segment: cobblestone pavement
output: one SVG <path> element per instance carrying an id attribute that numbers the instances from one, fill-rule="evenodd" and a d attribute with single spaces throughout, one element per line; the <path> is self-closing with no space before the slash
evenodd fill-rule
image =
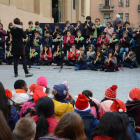
<path id="1" fill-rule="evenodd" d="M 92 91 L 93 92 L 93 96 L 99 100 L 103 99 L 105 90 L 114 84 L 118 84 L 117 97 L 125 102 L 128 98 L 128 94 L 131 89 L 135 87 L 139 87 L 140 89 L 140 68 L 132 69 L 124 68 L 123 67 L 124 71 L 120 70 L 119 72 L 115 72 L 109 73 L 92 71 L 88 70 L 80 71 L 75 71 L 73 66 L 68 68 L 72 68 L 73 69 L 62 69 L 61 73 L 59 73 L 59 69 L 53 69 L 56 67 L 48 66 L 41 66 L 40 69 L 33 69 L 35 68 L 30 69 L 30 72 L 34 74 L 33 77 L 27 78 L 25 77 L 24 72 L 21 65 L 19 65 L 19 76 L 15 79 L 13 72 L 13 66 L 4 65 L 0 65 L 0 80 L 3 84 L 5 88 L 12 90 L 15 88 L 13 86 L 15 81 L 19 79 L 22 79 L 26 81 L 28 86 L 28 88 L 31 84 L 36 83 L 37 78 L 40 76 L 46 76 L 48 80 L 48 86 L 51 90 L 52 89 L 54 84 L 59 84 L 63 82 L 63 81 L 67 81 L 70 87 L 70 94 L 74 97 L 83 91 L 87 89 Z M 66 68 L 67 68 L 67 67 L 63 67 Z"/>

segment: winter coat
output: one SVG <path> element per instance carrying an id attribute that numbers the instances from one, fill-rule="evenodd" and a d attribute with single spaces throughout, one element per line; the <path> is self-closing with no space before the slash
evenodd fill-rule
<path id="1" fill-rule="evenodd" d="M 79 54 L 76 60 L 76 62 L 77 64 L 82 63 L 86 63 L 87 58 L 85 54 L 82 55 L 82 59 L 81 57 L 79 62 L 78 58 L 80 57 L 80 54 Z"/>
<path id="2" fill-rule="evenodd" d="M 43 37 L 46 37 L 46 30 L 44 30 L 43 33 Z M 51 29 L 47 30 L 49 31 L 50 35 L 52 35 L 52 30 Z"/>
<path id="3" fill-rule="evenodd" d="M 115 31 L 117 35 L 118 40 L 119 39 L 121 38 L 122 28 L 123 30 L 122 25 L 119 29 L 119 32 L 116 32 L 118 30 L 118 26 L 117 28 L 114 28 L 114 33 Z"/>
<path id="4" fill-rule="evenodd" d="M 68 27 L 64 27 L 65 30 L 66 28 L 68 29 L 64 31 L 66 32 L 63 32 L 64 37 L 67 33 L 67 31 L 70 31 L 71 35 L 73 35 L 74 29 L 73 25 L 72 25 Z"/>
<path id="5" fill-rule="evenodd" d="M 23 37 L 25 40 L 26 36 L 26 32 L 23 32 L 23 30 L 17 26 L 15 28 L 14 26 L 11 30 L 12 38 L 12 54 L 15 55 L 19 55 L 20 56 L 24 54 L 25 53 L 24 50 Z"/>
<path id="6" fill-rule="evenodd" d="M 73 33 L 75 37 L 77 36 L 77 32 L 80 31 L 81 31 L 82 37 L 83 35 L 83 27 L 79 27 L 78 25 L 78 29 L 75 30 L 75 28 Z M 76 27 L 77 27 L 77 26 L 76 25 Z"/>
<path id="7" fill-rule="evenodd" d="M 5 30 L 1 29 L 2 31 L 0 34 L 0 36 L 3 41 L 4 43 L 5 41 L 5 36 L 7 36 L 7 34 Z"/>
<path id="8" fill-rule="evenodd" d="M 131 46 L 135 48 L 136 46 L 136 40 L 135 39 L 137 38 L 133 39 L 135 38 L 131 38 L 130 43 L 130 48 Z"/>
<path id="9" fill-rule="evenodd" d="M 103 65 L 105 60 L 105 58 L 106 57 L 102 56 L 97 58 L 99 59 L 97 60 L 95 65 Z M 96 57 L 97 57 L 97 56 L 96 55 Z M 94 62 L 93 63 L 94 65 Z"/>
<path id="10" fill-rule="evenodd" d="M 139 47 L 140 45 L 140 31 L 139 34 L 136 35 L 136 47 Z"/>
<path id="11" fill-rule="evenodd" d="M 63 102 L 58 101 L 54 99 L 52 99 L 54 103 L 55 109 L 54 108 L 55 112 L 54 110 L 55 118 L 56 119 L 58 119 L 59 120 L 65 113 L 70 112 L 74 112 L 74 110 L 73 105 L 72 105 L 68 102 L 67 101 L 62 103 Z"/>
<path id="12" fill-rule="evenodd" d="M 92 29 L 93 35 L 94 33 L 94 38 L 98 39 L 97 38 L 101 35 L 101 31 L 102 33 L 104 29 L 102 25 L 100 23 L 97 27 L 97 29 L 95 25 L 92 26 L 96 28 L 94 29 Z"/>
<path id="13" fill-rule="evenodd" d="M 11 115 L 7 120 L 7 122 L 12 131 L 13 131 L 18 120 L 18 114 L 16 108 L 13 106 L 11 106 Z"/>
<path id="14" fill-rule="evenodd" d="M 114 52 L 115 50 L 115 46 L 119 41 L 117 38 L 113 39 L 111 38 L 109 41 L 109 45 L 110 47 L 109 48 L 113 50 Z"/>
<path id="15" fill-rule="evenodd" d="M 108 54 L 108 49 L 104 49 L 106 50 L 103 50 L 103 55 L 105 58 Z"/>
<path id="16" fill-rule="evenodd" d="M 32 45 L 36 47 L 36 46 L 40 46 L 41 45 L 41 41 L 40 37 L 36 38 L 37 41 L 40 41 L 38 42 L 35 41 L 35 36 L 33 39 L 33 41 Z M 35 45 L 34 43 L 35 42 Z"/>
<path id="17" fill-rule="evenodd" d="M 63 43 L 64 47 L 68 46 L 72 46 L 74 43 L 74 39 L 76 38 L 72 35 L 71 34 L 70 38 L 66 44 L 67 38 L 67 36 L 64 37 Z"/>
<path id="18" fill-rule="evenodd" d="M 131 56 L 124 61 L 131 62 L 129 63 L 135 62 L 138 67 L 137 57 L 136 59 L 136 54 L 134 53 L 131 55 L 129 55 Z"/>
<path id="19" fill-rule="evenodd" d="M 62 34 L 62 31 L 59 27 L 56 31 L 56 33 L 54 33 L 55 31 L 55 29 L 53 30 L 53 37 L 55 40 L 56 36 L 57 32 L 58 33 Z"/>
<path id="20" fill-rule="evenodd" d="M 111 59 L 109 63 L 108 62 L 109 58 L 107 57 L 106 56 L 105 63 L 103 64 L 108 65 L 117 66 L 117 58 L 113 56 L 112 58 L 111 56 Z"/>
<path id="21" fill-rule="evenodd" d="M 117 51 L 116 51 L 118 55 L 115 54 L 115 56 L 117 59 L 117 63 L 120 63 L 122 61 L 123 57 L 123 53 L 119 50 Z"/>
<path id="22" fill-rule="evenodd" d="M 106 36 L 108 39 L 109 41 L 112 37 L 112 33 L 114 32 L 114 28 L 112 27 L 110 28 L 105 28 L 104 31 L 105 32 L 107 33 Z M 108 29 L 108 33 L 107 31 Z"/>
<path id="23" fill-rule="evenodd" d="M 87 61 L 89 61 L 90 62 L 95 60 L 96 56 L 96 52 L 95 51 L 90 51 L 92 52 L 87 51 Z M 90 57 L 89 55 L 90 52 Z M 92 49 L 94 50 L 94 48 Z"/>
<path id="24" fill-rule="evenodd" d="M 134 31 L 130 28 L 127 29 L 128 31 L 128 37 L 131 38 L 132 38 L 133 32 Z M 121 30 L 121 37 L 123 37 L 123 32 L 127 30 L 125 29 L 127 28 L 125 28 Z"/>
<path id="25" fill-rule="evenodd" d="M 60 61 L 64 58 L 64 54 L 65 55 L 63 51 L 61 52 L 59 52 L 58 51 L 58 55 L 54 56 L 54 59 L 58 61 Z M 57 52 L 53 53 L 56 54 Z M 61 54 L 62 53 L 62 56 Z"/>
<path id="26" fill-rule="evenodd" d="M 53 134 L 55 128 L 58 122 L 58 120 L 53 117 L 50 117 L 45 119 L 47 120 L 49 124 L 48 131 L 50 134 Z M 39 117 L 40 116 L 35 115 L 37 116 L 34 116 L 32 117 L 35 123 L 38 121 Z"/>
<path id="27" fill-rule="evenodd" d="M 85 46 L 86 46 L 87 49 L 89 47 L 87 46 L 91 44 L 95 46 L 96 46 L 96 41 L 98 41 L 94 38 L 91 38 L 89 42 L 89 38 L 87 38 Z M 88 44 L 87 42 L 88 40 Z"/>
<path id="28" fill-rule="evenodd" d="M 74 45 L 75 43 L 76 47 L 78 50 L 82 47 L 83 47 L 83 46 L 85 43 L 85 41 L 83 37 L 81 37 L 79 38 L 79 42 L 77 44 L 78 37 L 76 37 L 74 41 Z"/>
<path id="29" fill-rule="evenodd" d="M 108 41 L 109 41 L 107 37 L 106 36 L 103 40 L 102 38 L 102 42 L 101 40 L 101 36 L 100 35 L 98 39 L 97 40 L 97 44 L 96 42 L 97 48 L 98 50 L 99 46 L 100 48 L 103 43 L 108 43 Z M 101 44 L 99 43 L 101 41 Z"/>
<path id="30" fill-rule="evenodd" d="M 90 25 L 88 27 L 87 25 L 87 21 L 85 21 L 85 23 L 83 25 L 83 35 L 84 37 L 89 36 L 89 34 L 92 30 L 93 22 L 90 21 L 88 24 Z M 85 26 L 87 26 L 87 29 L 85 29 Z"/>
<path id="31" fill-rule="evenodd" d="M 79 54 L 79 50 L 76 50 L 74 53 L 70 51 L 68 54 L 68 60 L 76 60 L 76 58 L 78 57 Z M 72 58 L 71 55 L 72 55 Z M 72 54 L 73 54 L 73 55 Z"/>
<path id="32" fill-rule="evenodd" d="M 94 132 L 94 128 L 98 125 L 99 121 L 94 117 L 94 114 L 89 113 L 92 111 L 90 109 L 85 111 L 80 111 L 82 110 L 75 109 L 75 112 L 79 114 L 81 117 L 83 121 L 84 125 L 84 130 L 87 137 L 88 138 L 90 138 L 91 134 Z"/>
<path id="33" fill-rule="evenodd" d="M 97 136 L 92 139 L 94 140 L 116 140 L 113 138 L 108 136 L 100 135 L 101 136 Z"/>
<path id="34" fill-rule="evenodd" d="M 41 29 L 40 27 L 38 28 L 35 27 L 35 30 L 33 30 L 39 32 L 39 37 L 42 37 L 43 33 L 42 27 Z"/>
<path id="35" fill-rule="evenodd" d="M 130 40 L 129 37 L 124 38 L 125 40 L 120 41 L 121 45 L 121 47 L 126 48 L 130 47 L 129 46 L 129 44 Z M 123 40 L 123 37 L 122 38 Z"/>
<path id="36" fill-rule="evenodd" d="M 49 53 L 47 55 L 47 60 L 52 60 L 52 53 L 51 49 L 49 49 Z M 44 56 L 46 55 L 41 53 L 41 59 L 44 60 L 45 60 Z"/>
<path id="37" fill-rule="evenodd" d="M 123 20 L 120 18 L 116 18 L 113 22 L 113 27 L 116 28 L 117 28 L 117 25 L 120 20 L 121 22 L 123 27 Z"/>
<path id="38" fill-rule="evenodd" d="M 50 45 L 48 46 L 52 48 L 53 39 L 51 35 L 50 37 L 46 38 L 48 37 L 44 37 L 42 40 L 42 44 L 43 46 L 46 45 Z"/>
<path id="39" fill-rule="evenodd" d="M 131 115 L 135 121 L 137 127 L 138 125 L 140 128 L 140 112 L 139 114 L 140 110 L 140 101 L 127 101 L 126 105 L 125 103 L 127 109 L 127 113 Z"/>
<path id="40" fill-rule="evenodd" d="M 53 41 L 54 48 L 58 49 L 57 48 L 58 45 L 62 45 L 62 41 L 64 41 L 60 38 L 59 37 L 56 41 L 56 38 L 55 41 Z"/>

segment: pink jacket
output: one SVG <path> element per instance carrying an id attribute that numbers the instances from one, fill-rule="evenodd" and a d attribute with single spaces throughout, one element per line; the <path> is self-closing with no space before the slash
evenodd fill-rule
<path id="1" fill-rule="evenodd" d="M 59 120 L 58 120 L 53 117 L 46 118 L 47 122 L 48 120 L 49 126 L 48 130 L 51 135 L 53 133 L 56 126 Z M 39 118 L 39 116 L 33 116 L 32 119 L 33 117 L 35 124 Z"/>
<path id="2" fill-rule="evenodd" d="M 74 39 L 76 38 L 72 35 L 71 35 L 69 40 L 68 41 L 70 46 L 72 46 L 74 43 Z M 65 36 L 63 42 L 64 48 L 67 44 L 66 42 L 67 40 L 67 36 Z"/>
<path id="3" fill-rule="evenodd" d="M 20 117 L 21 119 L 23 112 L 24 114 L 26 110 L 30 107 L 34 107 L 36 105 L 33 103 L 29 102 L 25 102 L 22 107 L 20 114 L 19 118 Z"/>
<path id="4" fill-rule="evenodd" d="M 110 106 L 112 105 L 113 101 L 109 100 L 107 100 L 105 101 L 100 103 L 101 105 L 100 118 L 101 120 L 102 115 L 106 112 L 110 112 Z"/>
<path id="5" fill-rule="evenodd" d="M 106 36 L 108 39 L 109 41 L 112 37 L 112 33 L 114 32 L 114 28 L 112 27 L 109 29 L 110 28 L 106 28 L 103 30 L 107 33 Z M 107 31 L 108 29 L 108 32 L 105 31 Z"/>

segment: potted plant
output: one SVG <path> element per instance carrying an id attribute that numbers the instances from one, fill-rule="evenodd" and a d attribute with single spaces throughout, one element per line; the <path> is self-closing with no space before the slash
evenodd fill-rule
<path id="1" fill-rule="evenodd" d="M 114 6 L 111 6 L 111 9 L 114 9 Z"/>

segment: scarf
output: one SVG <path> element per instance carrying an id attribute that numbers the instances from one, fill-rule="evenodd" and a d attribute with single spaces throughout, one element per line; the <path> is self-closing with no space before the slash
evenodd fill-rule
<path id="1" fill-rule="evenodd" d="M 22 28 L 21 25 L 14 24 L 13 27 L 16 28 Z"/>
<path id="2" fill-rule="evenodd" d="M 27 92 L 23 89 L 16 89 L 16 91 L 15 89 L 16 93 L 25 93 Z"/>
<path id="3" fill-rule="evenodd" d="M 95 25 L 92 26 L 95 27 L 94 34 L 94 38 L 97 38 L 97 28 L 99 28 L 103 26 L 99 24 L 96 29 Z"/>

